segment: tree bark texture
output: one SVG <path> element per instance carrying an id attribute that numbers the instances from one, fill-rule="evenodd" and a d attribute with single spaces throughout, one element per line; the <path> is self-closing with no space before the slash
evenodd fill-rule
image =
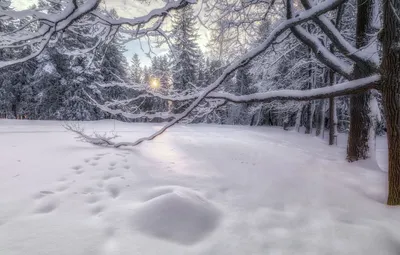
<path id="1" fill-rule="evenodd" d="M 336 132 L 336 128 L 337 123 L 335 123 L 335 116 L 334 116 L 336 112 L 335 109 L 336 105 L 335 104 L 335 97 L 330 97 L 329 100 L 329 145 L 333 145 L 335 144 Z M 333 86 L 335 82 L 334 79 L 334 74 L 333 70 L 329 70 L 329 78 L 330 86 Z"/>
<path id="2" fill-rule="evenodd" d="M 352 95 L 350 99 L 350 128 L 348 140 L 347 155 L 347 159 L 351 162 L 356 161 L 361 159 L 365 159 L 369 157 L 369 130 L 371 125 L 369 104 L 371 93 L 368 91 L 363 93 Z M 358 49 L 367 46 L 369 42 L 369 35 L 371 31 L 371 25 L 373 0 L 357 0 L 357 16 L 356 39 L 356 48 Z M 367 66 L 356 65 L 354 69 L 354 77 L 355 79 L 367 77 L 373 73 L 373 70 Z"/>
<path id="3" fill-rule="evenodd" d="M 388 155 L 389 159 L 388 180 L 389 184 L 388 201 L 387 200 L 388 205 L 400 205 L 400 28 L 400 22 L 399 18 L 400 12 L 400 1 L 396 0 L 387 0 L 383 2 L 383 10 L 384 14 L 383 23 L 383 31 L 381 31 L 381 37 L 383 49 L 383 55 L 381 67 L 382 81 L 382 92 L 385 111 L 387 130 L 388 146 L 389 151 Z"/>

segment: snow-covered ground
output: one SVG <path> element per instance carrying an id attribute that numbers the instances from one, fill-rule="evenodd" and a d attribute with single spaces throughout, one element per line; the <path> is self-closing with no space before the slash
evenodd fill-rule
<path id="1" fill-rule="evenodd" d="M 293 132 L 286 132 L 276 128 L 202 125 L 176 126 L 156 140 L 131 149 L 120 150 L 96 147 L 75 141 L 74 135 L 64 132 L 60 122 L 24 121 L 12 121 L 0 120 L 0 255 L 114 255 L 207 254 L 223 255 L 308 254 L 400 254 L 400 208 L 385 207 L 387 174 L 365 164 L 349 164 L 344 159 L 345 150 L 342 136 L 339 140 L 339 147 L 329 147 L 320 139 Z M 122 140 L 131 140 L 149 134 L 161 126 L 153 124 L 126 124 L 117 122 L 115 126 Z M 112 121 L 85 123 L 88 130 L 109 131 L 115 127 Z M 386 167 L 384 138 L 378 138 L 378 159 L 382 168 Z"/>

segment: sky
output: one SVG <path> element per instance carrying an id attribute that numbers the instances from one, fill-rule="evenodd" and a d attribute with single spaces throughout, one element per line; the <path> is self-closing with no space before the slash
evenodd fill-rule
<path id="1" fill-rule="evenodd" d="M 144 15 L 146 15 L 151 9 L 160 7 L 164 5 L 163 1 L 159 0 L 148 0 L 147 3 L 140 3 L 140 0 L 103 0 L 101 6 L 109 10 L 114 8 L 118 13 L 121 17 L 132 18 Z M 126 51 L 124 54 L 129 63 L 134 53 L 138 54 L 141 60 L 142 64 L 150 66 L 151 62 L 150 60 L 146 55 L 149 49 L 147 45 L 147 42 L 142 40 L 142 49 L 139 41 L 131 41 L 125 45 Z M 35 0 L 11 0 L 12 6 L 19 10 L 24 9 L 38 2 Z M 199 39 L 199 43 L 200 47 L 204 50 L 206 49 L 207 39 L 207 34 L 204 29 L 200 28 Z M 153 47 L 152 50 L 157 54 L 163 54 L 167 52 L 167 48 L 163 48 L 159 49 Z"/>

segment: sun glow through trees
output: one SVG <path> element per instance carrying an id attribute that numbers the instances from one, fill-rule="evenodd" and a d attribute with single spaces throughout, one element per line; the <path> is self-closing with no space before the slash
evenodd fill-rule
<path id="1" fill-rule="evenodd" d="M 151 78 L 149 84 L 152 89 L 158 89 L 160 86 L 160 80 L 157 78 Z"/>

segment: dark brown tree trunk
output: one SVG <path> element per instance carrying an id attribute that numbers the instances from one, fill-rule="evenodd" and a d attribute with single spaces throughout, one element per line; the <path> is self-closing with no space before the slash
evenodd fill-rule
<path id="1" fill-rule="evenodd" d="M 337 139 L 337 125 L 336 121 L 337 119 L 335 115 L 336 115 L 336 110 L 335 97 L 330 97 L 329 100 L 329 145 L 334 145 L 335 143 L 335 139 Z M 340 32 L 340 27 L 342 15 L 343 14 L 344 4 L 343 4 L 338 7 L 335 26 Z M 333 70 L 329 70 L 328 73 L 328 81 L 329 79 L 330 86 L 334 86 L 335 82 L 335 75 Z M 330 50 L 333 54 L 334 50 L 333 44 L 331 44 L 330 46 Z"/>
<path id="2" fill-rule="evenodd" d="M 312 118 L 311 113 L 312 109 L 311 106 L 311 102 L 307 102 L 307 105 L 305 106 L 304 121 L 305 130 L 305 134 L 309 134 L 311 133 L 311 129 L 310 122 L 311 124 L 310 118 Z"/>
<path id="3" fill-rule="evenodd" d="M 329 145 L 334 145 L 335 143 L 336 134 L 336 130 L 335 115 L 336 111 L 335 107 L 336 107 L 335 103 L 335 99 L 334 97 L 330 97 L 329 100 Z M 331 70 L 329 70 L 329 78 L 330 86 L 333 86 L 334 84 L 334 72 Z M 333 50 L 332 47 L 331 50 Z"/>
<path id="4" fill-rule="evenodd" d="M 334 145 L 335 143 L 335 135 L 336 137 L 335 130 L 335 124 L 334 122 L 335 118 L 334 113 L 335 113 L 334 109 L 335 105 L 335 101 L 333 97 L 330 97 L 329 100 L 329 145 Z"/>
<path id="5" fill-rule="evenodd" d="M 316 136 L 321 136 L 319 135 L 323 134 L 325 127 L 325 99 L 320 99 L 318 104 L 316 116 Z M 328 68 L 324 68 L 323 71 L 323 86 L 327 86 L 328 84 L 328 76 L 329 70 Z"/>
<path id="6" fill-rule="evenodd" d="M 400 12 L 400 1 L 396 0 L 387 0 L 383 2 L 384 19 L 383 17 L 383 31 L 381 31 L 381 35 L 383 50 L 383 55 L 381 67 L 382 81 L 382 92 L 385 111 L 389 152 L 389 159 L 388 180 L 389 184 L 388 201 L 387 200 L 388 205 L 400 205 L 400 28 L 400 22 L 399 18 Z"/>
<path id="7" fill-rule="evenodd" d="M 370 99 L 370 92 L 364 92 L 359 94 L 351 96 L 350 101 L 350 128 L 348 140 L 347 159 L 351 162 L 356 161 L 360 159 L 365 159 L 369 157 L 369 130 L 371 123 L 369 115 L 369 108 L 368 104 Z"/>
<path id="8" fill-rule="evenodd" d="M 369 157 L 369 130 L 371 125 L 371 121 L 369 115 L 370 110 L 369 108 L 369 104 L 371 93 L 369 92 L 365 92 L 356 95 L 352 95 L 350 99 L 350 128 L 348 140 L 347 155 L 347 159 L 351 162 L 361 159 L 365 159 Z M 357 0 L 357 16 L 356 39 L 356 48 L 361 48 L 365 46 L 369 43 L 369 34 L 371 31 L 371 25 L 373 0 Z M 354 77 L 355 79 L 367 77 L 373 73 L 367 66 L 355 66 L 354 73 Z"/>
<path id="9" fill-rule="evenodd" d="M 311 101 L 307 103 L 305 114 L 305 120 L 304 124 L 305 128 L 305 134 L 311 134 L 312 130 L 312 117 L 313 119 L 312 112 L 312 103 Z M 311 60 L 312 55 L 312 51 L 310 47 L 309 49 L 308 56 L 310 62 L 308 68 L 308 78 L 309 78 L 307 90 L 312 88 L 312 74 L 313 76 L 312 68 L 313 68 Z M 310 27 L 308 27 L 308 31 L 310 31 Z"/>
<path id="10" fill-rule="evenodd" d="M 318 103 L 316 117 L 316 136 L 320 136 L 323 130 L 324 112 L 323 113 L 324 109 L 325 100 L 324 99 L 320 99 Z"/>

